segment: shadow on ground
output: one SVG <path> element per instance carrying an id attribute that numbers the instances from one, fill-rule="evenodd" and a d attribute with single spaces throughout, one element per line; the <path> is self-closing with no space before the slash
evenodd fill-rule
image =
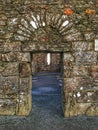
<path id="1" fill-rule="evenodd" d="M 61 104 L 61 96 L 58 90 L 60 90 L 59 85 L 58 88 L 54 89 L 52 88 L 52 91 L 50 91 L 51 89 L 49 89 L 49 92 L 47 89 L 43 89 L 41 90 L 45 90 L 44 92 L 40 90 L 42 89 L 40 88 L 37 93 L 37 91 L 36 87 L 32 89 L 34 89 L 33 92 L 33 100 L 32 109 L 30 115 L 26 117 L 10 116 L 1 116 L 0 119 L 0 130 L 98 130 L 98 117 L 93 117 L 79 116 L 71 118 L 64 118 L 63 115 Z M 49 82 L 48 82 L 50 87 L 51 88 L 51 86 Z M 51 92 L 53 93 L 51 95 L 50 92 Z M 35 80 L 33 83 L 35 82 L 37 81 Z M 35 87 L 36 86 L 36 83 L 35 83 Z M 56 85 L 52 86 L 55 87 L 55 86 Z"/>

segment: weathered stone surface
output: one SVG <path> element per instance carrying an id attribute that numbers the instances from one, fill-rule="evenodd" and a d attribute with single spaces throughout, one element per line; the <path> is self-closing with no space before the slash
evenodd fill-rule
<path id="1" fill-rule="evenodd" d="M 2 80 L 0 76 L 0 98 L 4 98 L 4 88 L 2 84 Z"/>
<path id="2" fill-rule="evenodd" d="M 22 46 L 22 51 L 33 51 L 37 49 L 37 43 L 35 42 L 36 43 L 30 42 L 28 43 L 23 43 Z"/>
<path id="3" fill-rule="evenodd" d="M 2 13 L 4 12 L 0 13 L 0 20 L 7 20 L 7 17 Z"/>
<path id="4" fill-rule="evenodd" d="M 26 78 L 20 78 L 20 89 L 19 87 L 20 94 L 26 94 L 27 93 L 28 94 L 30 90 L 31 92 L 32 86 L 32 76 L 30 76 Z"/>
<path id="5" fill-rule="evenodd" d="M 30 54 L 29 53 L 25 53 L 17 52 L 19 53 L 15 52 L 8 52 L 10 53 L 2 54 L 2 61 L 11 61 L 9 62 L 13 61 L 17 61 L 26 62 L 30 62 Z"/>
<path id="6" fill-rule="evenodd" d="M 6 21 L 0 20 L 0 26 L 5 26 L 6 25 Z"/>
<path id="7" fill-rule="evenodd" d="M 7 27 L 6 26 L 4 27 L 5 26 L 0 26 L 0 36 L 2 36 L 6 34 Z"/>
<path id="8" fill-rule="evenodd" d="M 11 62 L 13 63 L 4 63 L 3 68 L 3 70 L 2 75 L 5 76 L 15 76 L 19 75 L 19 63 L 15 62 Z"/>
<path id="9" fill-rule="evenodd" d="M 4 48 L 3 49 L 4 45 L 4 44 L 1 40 L 0 42 L 0 52 L 3 52 Z"/>
<path id="10" fill-rule="evenodd" d="M 97 77 L 93 79 L 93 85 L 95 90 L 98 89 L 98 77 Z"/>
<path id="11" fill-rule="evenodd" d="M 98 66 L 92 66 L 91 69 L 91 74 L 93 77 L 94 78 L 98 77 Z"/>
<path id="12" fill-rule="evenodd" d="M 94 103 L 98 101 L 98 95 L 97 97 L 98 91 L 98 90 L 94 91 L 81 91 L 76 93 L 77 98 L 77 102 L 84 103 Z"/>
<path id="13" fill-rule="evenodd" d="M 19 70 L 20 68 L 19 72 L 20 70 L 20 76 L 23 77 L 27 77 L 31 75 L 31 68 L 30 63 L 21 63 L 20 66 Z"/>
<path id="14" fill-rule="evenodd" d="M 93 81 L 92 77 L 88 76 L 90 77 L 83 77 L 85 76 L 81 77 L 78 79 L 79 84 L 78 89 L 78 90 L 89 91 L 87 90 L 92 90 L 93 91 L 94 90 Z"/>
<path id="15" fill-rule="evenodd" d="M 21 116 L 25 116 L 29 115 L 29 112 L 30 114 L 32 103 L 31 105 L 32 101 L 32 97 L 30 92 L 29 94 L 25 94 L 24 96 L 24 94 L 20 94 L 19 97 L 16 111 L 16 114 Z"/>
<path id="16" fill-rule="evenodd" d="M 17 95 L 18 94 L 18 87 L 19 87 L 19 77 L 18 76 L 16 77 L 16 76 L 9 76 L 9 77 L 0 77 L 0 86 L 2 88 L 1 91 L 3 91 L 4 94 L 3 94 L 5 98 L 16 98 Z M 2 90 L 2 89 L 4 89 Z"/>
<path id="17" fill-rule="evenodd" d="M 14 35 L 15 40 L 22 41 L 28 41 L 30 39 L 28 37 L 19 35 L 17 34 Z"/>
<path id="18" fill-rule="evenodd" d="M 77 42 L 72 42 L 72 49 L 75 51 L 92 51 L 94 48 L 94 43 L 92 42 L 81 41 Z"/>
<path id="19" fill-rule="evenodd" d="M 75 52 L 74 57 L 75 55 L 75 59 L 76 65 L 96 65 L 97 57 L 97 53 L 92 51 L 85 51 L 87 52 L 77 51 L 79 52 Z"/>
<path id="20" fill-rule="evenodd" d="M 69 61 L 69 58 L 67 62 L 65 59 L 63 63 L 64 65 L 64 78 L 71 78 L 73 75 L 72 71 L 73 73 L 73 63 Z"/>
<path id="21" fill-rule="evenodd" d="M 30 53 L 17 53 L 17 55 L 18 61 L 23 62 L 31 62 L 30 55 Z"/>
<path id="22" fill-rule="evenodd" d="M 83 40 L 83 39 L 80 32 L 76 32 L 78 33 L 69 34 L 65 36 L 65 40 L 68 42 L 77 41 L 81 40 L 79 41 Z"/>
<path id="23" fill-rule="evenodd" d="M 2 61 L 11 61 L 9 62 L 13 61 L 17 61 L 17 53 L 11 52 L 10 53 L 2 54 Z"/>
<path id="24" fill-rule="evenodd" d="M 82 76 L 86 77 L 90 76 L 90 67 L 88 66 L 82 66 L 84 65 L 76 66 L 74 64 L 73 69 L 73 73 L 72 71 L 74 77 L 75 75 L 75 77 L 78 76 L 79 77 L 81 76 L 84 77 Z"/>
<path id="25" fill-rule="evenodd" d="M 14 100 L 10 99 L 0 99 L 0 115 L 15 115 L 16 113 L 16 102 Z"/>
<path id="26" fill-rule="evenodd" d="M 65 53 L 64 56 L 64 60 L 67 61 L 74 61 L 74 59 L 73 55 L 69 53 Z"/>
<path id="27" fill-rule="evenodd" d="M 4 63 L 0 62 L 0 76 L 2 72 L 3 72 L 4 68 L 3 64 Z"/>
<path id="28" fill-rule="evenodd" d="M 2 61 L 2 54 L 0 54 L 0 61 Z"/>
<path id="29" fill-rule="evenodd" d="M 64 92 L 67 93 L 72 93 L 73 91 L 77 91 L 79 84 L 79 78 L 64 78 Z M 65 95 L 66 95 L 66 94 L 65 93 Z"/>
<path id="30" fill-rule="evenodd" d="M 94 116 L 94 115 L 98 116 L 98 104 L 96 103 L 92 105 L 91 106 L 86 112 L 86 115 L 90 116 Z"/>
<path id="31" fill-rule="evenodd" d="M 58 44 L 52 44 L 54 43 L 50 44 L 51 43 L 47 44 L 47 42 L 43 44 L 42 42 L 40 46 L 40 43 L 33 41 L 34 42 L 27 43 L 23 43 L 22 46 L 22 51 L 25 52 L 30 52 L 38 50 L 41 51 L 48 51 L 46 50 L 55 51 L 64 51 L 65 52 L 70 50 L 70 44 L 64 43 L 65 42 L 60 42 L 59 46 Z"/>
<path id="32" fill-rule="evenodd" d="M 34 2 L 33 0 L 34 4 L 56 4 L 60 2 L 60 0 L 48 0 L 50 1 L 44 0 L 34 0 Z"/>
<path id="33" fill-rule="evenodd" d="M 71 101 L 72 97 L 70 98 L 69 96 L 69 101 L 70 105 L 67 106 L 65 113 L 65 117 L 72 117 L 74 114 L 74 116 L 81 115 L 85 115 L 85 114 L 89 116 L 96 115 L 98 115 L 97 111 L 97 107 L 96 108 L 96 110 L 94 110 L 94 106 L 96 106 L 98 105 L 97 104 L 93 105 L 91 104 L 93 103 L 76 103 L 75 101 L 73 106 L 71 106 Z"/>
<path id="34" fill-rule="evenodd" d="M 96 35 L 92 32 L 86 32 L 88 33 L 84 33 L 86 41 L 87 40 L 94 40 L 95 36 Z"/>
<path id="35" fill-rule="evenodd" d="M 21 51 L 21 42 L 15 41 L 17 42 L 13 42 L 9 43 L 11 42 L 6 42 L 4 45 L 4 52 L 11 52 L 9 51 L 17 52 Z"/>

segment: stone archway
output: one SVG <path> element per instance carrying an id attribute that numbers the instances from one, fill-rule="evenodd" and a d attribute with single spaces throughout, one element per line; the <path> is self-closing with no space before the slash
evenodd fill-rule
<path id="1" fill-rule="evenodd" d="M 55 13 L 50 13 L 47 11 L 43 9 L 40 9 L 41 13 L 38 11 L 37 13 L 32 11 L 29 12 L 29 14 L 23 15 L 21 19 L 20 18 L 20 23 L 18 26 L 18 28 L 15 36 L 15 40 L 18 40 L 22 42 L 22 50 L 24 54 L 28 53 L 30 56 L 30 53 L 38 51 L 43 51 L 62 52 L 64 55 L 63 59 L 64 65 L 64 73 L 65 85 L 68 80 L 67 80 L 68 78 L 70 83 L 70 81 L 71 76 L 73 80 L 72 74 L 71 74 L 73 70 L 74 60 L 75 60 L 74 55 L 72 48 L 72 42 L 77 41 L 83 41 L 83 37 L 82 35 L 70 20 L 67 15 L 63 14 L 62 12 L 54 14 Z M 18 115 L 27 114 L 28 114 L 31 109 L 31 107 L 27 107 L 32 105 L 31 104 L 30 101 L 31 100 L 27 99 L 27 104 L 28 106 L 19 106 L 19 108 Z M 76 90 L 75 86 L 71 85 L 73 86 L 64 87 L 62 91 L 64 91 L 61 93 L 64 93 L 63 98 L 64 101 L 63 108 L 65 112 L 65 96 L 67 100 L 67 94 L 69 99 L 68 91 L 66 92 L 70 88 L 73 94 L 73 89 Z M 31 76 L 30 72 L 28 75 L 28 70 L 29 72 L 30 71 L 30 67 L 31 61 L 29 61 L 29 63 L 20 63 L 23 64 L 21 68 L 24 70 L 26 69 L 27 72 L 24 73 L 27 74 L 27 77 Z M 68 104 L 66 104 L 66 110 L 68 105 L 72 106 L 70 105 L 68 101 Z M 20 75 L 23 75 L 24 72 L 22 71 L 20 73 Z M 29 92 L 31 91 L 31 87 L 29 87 Z M 27 95 L 31 96 L 30 92 L 29 94 L 28 92 Z M 21 85 L 20 83 L 20 87 L 21 89 Z M 29 66 L 28 68 L 27 65 L 29 65 Z M 22 67 L 26 67 L 27 68 L 24 68 Z M 64 115 L 67 116 L 67 114 Z"/>
<path id="2" fill-rule="evenodd" d="M 64 54 L 63 60 L 64 64 L 64 87 L 62 92 L 63 94 L 63 104 L 64 114 L 66 117 L 75 116 L 80 114 L 93 115 L 98 115 L 98 106 L 97 102 L 98 100 L 97 96 L 98 90 L 98 68 L 97 61 L 98 63 L 97 53 L 94 49 L 94 34 L 91 28 L 83 23 L 81 23 L 82 17 L 77 13 L 71 17 L 64 14 L 64 9 L 60 7 L 55 6 L 53 9 L 53 5 L 49 6 L 44 5 L 40 6 L 33 5 L 28 8 L 28 4 L 20 14 L 18 12 L 17 19 L 15 13 L 13 18 L 8 18 L 7 22 L 5 17 L 2 18 L 5 20 L 9 26 L 7 31 L 12 32 L 5 36 L 5 40 L 6 39 L 0 47 L 1 51 L 0 57 L 1 63 L 0 73 L 1 87 L 2 85 L 0 97 L 1 95 L 1 109 L 0 114 L 7 115 L 28 115 L 32 107 L 31 100 L 32 77 L 31 70 L 31 53 L 37 51 L 44 51 L 63 52 Z M 82 14 L 84 19 L 86 17 L 85 14 Z M 74 18 L 78 18 L 77 22 Z M 10 12 L 12 15 L 14 13 Z M 87 25 L 87 20 L 86 23 Z M 85 29 L 85 34 L 84 32 Z"/>

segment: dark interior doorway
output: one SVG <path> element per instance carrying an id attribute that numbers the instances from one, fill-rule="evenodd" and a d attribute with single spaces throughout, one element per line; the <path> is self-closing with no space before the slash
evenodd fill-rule
<path id="1" fill-rule="evenodd" d="M 32 91 L 33 100 L 33 104 L 39 107 L 43 107 L 45 109 L 47 108 L 52 110 L 55 111 L 57 110 L 58 111 L 57 113 L 61 115 L 63 114 L 62 109 L 62 99 L 61 92 L 63 85 L 63 79 L 62 75 L 63 65 L 63 54 L 61 53 L 46 53 L 40 52 L 42 53 L 33 53 L 32 56 L 32 69 L 34 70 L 32 76 L 33 74 L 32 80 L 33 84 Z"/>
<path id="2" fill-rule="evenodd" d="M 41 52 L 37 53 L 33 53 L 32 56 L 32 69 L 34 74 L 37 73 L 42 72 L 40 73 L 46 72 L 50 72 L 61 73 L 62 71 L 62 58 L 63 54 L 61 53 L 47 52 Z"/>

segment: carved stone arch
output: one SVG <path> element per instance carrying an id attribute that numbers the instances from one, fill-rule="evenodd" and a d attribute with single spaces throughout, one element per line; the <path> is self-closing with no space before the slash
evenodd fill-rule
<path id="1" fill-rule="evenodd" d="M 57 12 L 53 13 L 45 10 L 46 9 L 41 9 L 39 13 L 39 11 L 37 12 L 30 11 L 30 13 L 23 15 L 22 16 L 20 20 L 20 25 L 19 23 L 18 28 L 15 36 L 15 40 L 18 40 L 24 42 L 32 42 L 32 43 L 35 47 L 37 43 L 37 46 L 41 46 L 38 44 L 43 43 L 41 44 L 45 47 L 44 49 L 45 51 L 45 48 L 51 50 L 52 47 L 56 46 L 56 49 L 60 49 L 60 51 L 66 51 L 70 50 L 71 46 L 71 42 L 79 40 L 83 40 L 82 33 L 80 32 L 79 31 L 75 25 L 72 21 L 68 16 L 61 12 Z M 35 49 L 37 49 L 36 46 Z"/>

